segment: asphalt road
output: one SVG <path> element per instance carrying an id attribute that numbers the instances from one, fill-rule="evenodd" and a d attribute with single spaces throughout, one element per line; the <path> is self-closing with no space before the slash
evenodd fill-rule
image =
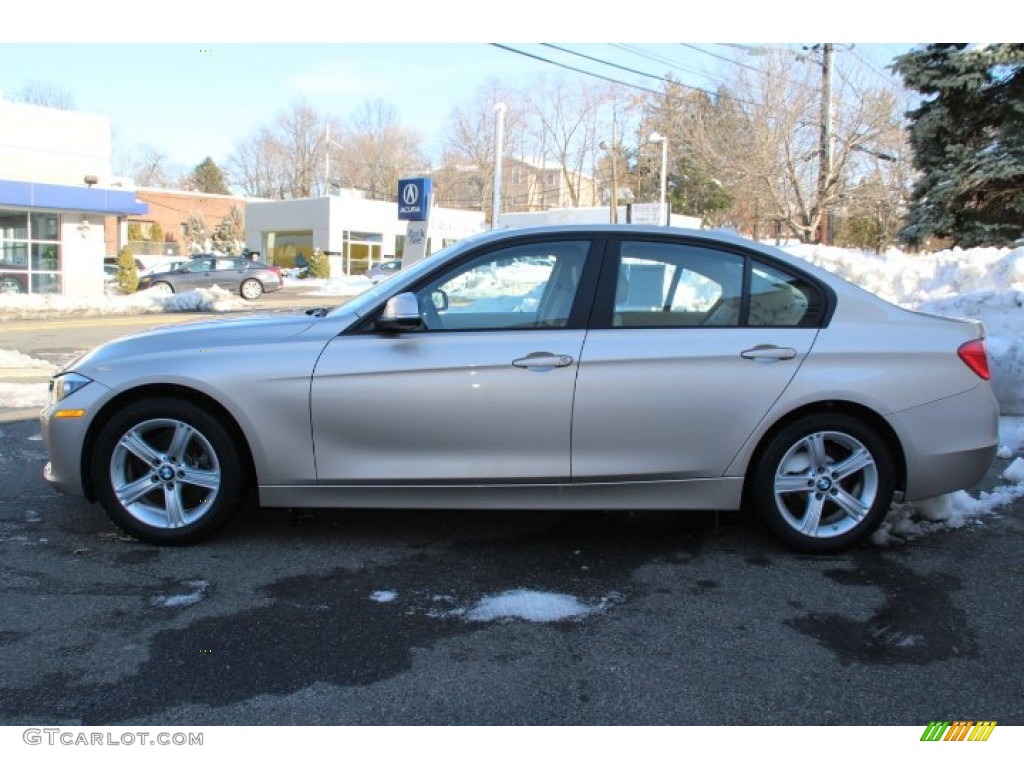
<path id="1" fill-rule="evenodd" d="M 118 535 L 97 506 L 52 492 L 40 478 L 46 455 L 35 421 L 9 417 L 0 433 L 0 725 L 433 724 L 913 725 L 923 728 L 930 720 L 995 720 L 1001 725 L 1024 725 L 1020 654 L 1024 577 L 1020 556 L 1024 523 L 1020 502 L 979 524 L 890 548 L 867 546 L 834 558 L 791 554 L 741 515 L 272 510 L 251 508 L 206 544 L 180 549 L 151 547 Z M 471 620 L 473 608 L 512 589 L 568 596 L 591 611 L 564 621 Z M 50 340 L 26 332 L 25 351 L 78 347 L 89 334 L 115 333 L 114 323 L 94 332 L 77 323 Z"/>

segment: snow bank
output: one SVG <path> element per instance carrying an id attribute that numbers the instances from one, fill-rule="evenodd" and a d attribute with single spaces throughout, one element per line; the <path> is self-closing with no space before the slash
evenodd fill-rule
<path id="1" fill-rule="evenodd" d="M 995 248 L 955 249 L 929 254 L 909 255 L 893 248 L 881 256 L 854 250 L 803 244 L 786 246 L 784 250 L 844 278 L 889 301 L 907 308 L 945 316 L 978 319 L 985 324 L 994 391 L 1004 415 L 1024 415 L 1024 249 Z"/>
<path id="2" fill-rule="evenodd" d="M 44 294 L 16 295 L 0 294 L 0 319 L 49 319 L 65 316 L 88 316 L 129 315 L 182 312 L 229 312 L 246 308 L 249 304 L 239 296 L 216 286 L 208 289 L 202 288 L 191 291 L 168 295 L 152 289 L 128 295 L 112 295 L 77 297 Z"/>

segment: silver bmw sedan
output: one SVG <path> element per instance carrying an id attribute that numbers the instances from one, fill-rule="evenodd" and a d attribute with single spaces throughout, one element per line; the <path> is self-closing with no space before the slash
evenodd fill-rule
<path id="1" fill-rule="evenodd" d="M 266 507 L 694 510 L 751 508 L 786 544 L 806 553 L 832 553 L 862 542 L 878 527 L 894 499 L 917 500 L 968 487 L 984 476 L 997 448 L 997 416 L 981 324 L 906 311 L 781 251 L 726 234 L 653 227 L 607 225 L 554 227 L 489 233 L 469 238 L 408 268 L 333 311 L 239 317 L 150 330 L 103 345 L 55 374 L 41 422 L 50 457 L 44 476 L 57 488 L 99 502 L 117 527 L 155 544 L 186 544 L 209 536 L 253 497 Z"/>

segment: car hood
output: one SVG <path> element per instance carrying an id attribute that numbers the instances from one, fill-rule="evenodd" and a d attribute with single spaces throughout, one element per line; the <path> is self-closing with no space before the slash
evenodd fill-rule
<path id="1" fill-rule="evenodd" d="M 320 326 L 331 325 L 328 335 L 335 333 L 346 325 L 345 318 L 334 318 L 332 322 L 325 323 L 325 319 L 299 312 L 299 314 L 277 314 L 223 318 L 160 326 L 113 340 L 93 350 L 64 368 L 83 372 L 123 358 L 138 358 L 189 350 L 204 351 L 232 346 L 269 343 L 297 336 Z"/>

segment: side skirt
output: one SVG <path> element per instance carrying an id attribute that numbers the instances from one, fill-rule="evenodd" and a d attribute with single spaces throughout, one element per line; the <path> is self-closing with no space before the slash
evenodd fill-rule
<path id="1" fill-rule="evenodd" d="M 608 510 L 739 510 L 744 478 L 715 478 L 710 479 L 640 481 L 601 483 L 553 484 L 423 485 L 405 485 L 397 486 L 375 485 L 260 486 L 260 505 L 268 507 L 457 509 L 583 509 Z"/>

